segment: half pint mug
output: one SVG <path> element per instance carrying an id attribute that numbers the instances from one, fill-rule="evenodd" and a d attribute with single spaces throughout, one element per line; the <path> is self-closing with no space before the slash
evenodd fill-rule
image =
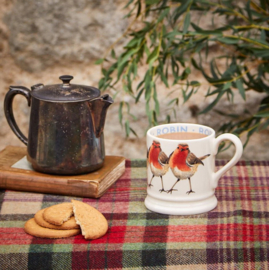
<path id="1" fill-rule="evenodd" d="M 145 200 L 145 204 L 148 209 L 158 213 L 176 215 L 187 215 L 204 213 L 214 209 L 217 205 L 217 199 L 215 195 L 215 189 L 221 176 L 228 170 L 235 165 L 242 155 L 243 149 L 240 139 L 235 135 L 226 133 L 215 138 L 215 131 L 211 128 L 203 125 L 179 123 L 155 126 L 147 131 L 147 179 L 148 183 L 147 188 L 147 196 Z M 224 166 L 215 173 L 215 159 L 220 143 L 227 140 L 230 141 L 235 145 L 235 153 L 231 160 Z"/>

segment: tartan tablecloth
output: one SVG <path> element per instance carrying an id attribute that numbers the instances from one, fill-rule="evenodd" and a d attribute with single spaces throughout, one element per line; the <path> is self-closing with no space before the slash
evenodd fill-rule
<path id="1" fill-rule="evenodd" d="M 0 190 L 0 269 L 32 269 L 36 270 L 45 269 L 190 269 L 269 269 L 269 161 L 241 161 L 222 177 L 216 190 L 219 205 L 213 211 L 204 214 L 188 216 L 173 216 L 163 215 L 151 212 L 145 208 L 144 201 L 146 194 L 146 160 L 126 160 L 126 173 L 99 199 L 94 199 Z M 33 237 L 25 233 L 23 229 L 25 221 L 31 218 L 39 209 L 63 202 L 68 202 L 73 198 L 78 199 L 95 207 L 103 213 L 109 222 L 109 232 L 99 240 L 87 241 L 80 235 L 64 239 L 45 239 Z M 217 161 L 217 167 L 224 165 L 224 161 Z"/>

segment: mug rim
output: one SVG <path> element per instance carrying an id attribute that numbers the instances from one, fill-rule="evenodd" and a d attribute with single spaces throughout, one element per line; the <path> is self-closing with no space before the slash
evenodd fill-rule
<path id="1" fill-rule="evenodd" d="M 164 142 L 179 141 L 189 142 L 190 141 L 200 141 L 207 140 L 211 138 L 215 138 L 215 130 L 212 128 L 211 127 L 199 124 L 189 123 L 170 123 L 168 124 L 157 125 L 155 126 L 150 128 L 147 132 L 147 136 L 157 140 L 164 141 Z M 211 134 L 207 135 L 206 136 L 206 137 L 195 139 L 171 139 L 161 138 L 157 136 L 151 134 L 152 130 L 157 129 L 155 128 L 170 126 L 174 126 L 177 125 L 182 126 L 180 125 L 190 126 L 201 127 L 209 129 L 211 132 Z M 169 132 L 166 134 L 170 134 L 173 132 Z M 196 133 L 198 132 L 193 132 Z"/>

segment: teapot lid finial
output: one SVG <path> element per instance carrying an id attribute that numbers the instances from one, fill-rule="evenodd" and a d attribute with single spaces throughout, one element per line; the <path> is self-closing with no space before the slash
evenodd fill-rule
<path id="1" fill-rule="evenodd" d="M 65 86 L 69 86 L 70 84 L 70 82 L 73 78 L 73 76 L 69 75 L 63 75 L 58 78 L 63 81 L 63 85 Z"/>

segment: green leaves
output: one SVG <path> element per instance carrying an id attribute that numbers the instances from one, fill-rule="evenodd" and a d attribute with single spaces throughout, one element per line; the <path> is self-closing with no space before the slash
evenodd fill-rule
<path id="1" fill-rule="evenodd" d="M 118 67 L 120 67 L 128 61 L 132 55 L 133 55 L 137 52 L 139 48 L 133 48 L 128 51 L 125 51 L 127 52 L 123 54 L 121 58 L 119 58 L 118 63 Z"/>
<path id="2" fill-rule="evenodd" d="M 269 118 L 269 110 L 267 107 L 265 110 L 261 111 L 256 114 L 255 113 L 255 117 L 265 118 Z"/>
<path id="3" fill-rule="evenodd" d="M 186 15 L 184 22 L 183 29 L 183 34 L 186 34 L 189 28 L 191 19 L 191 15 L 189 11 Z"/>
<path id="4" fill-rule="evenodd" d="M 97 60 L 96 59 L 95 64 L 98 65 L 102 63 L 103 63 L 104 59 L 102 58 Z"/>
<path id="5" fill-rule="evenodd" d="M 145 106 L 144 112 L 150 126 L 166 121 L 175 121 L 178 109 L 191 99 L 203 84 L 209 89 L 205 96 L 206 104 L 200 113 L 207 113 L 213 110 L 217 111 L 218 105 L 225 98 L 232 103 L 236 92 L 240 94 L 243 101 L 247 99 L 246 92 L 250 90 L 269 95 L 269 29 L 268 25 L 269 7 L 268 1 L 262 0 L 257 1 L 248 0 L 243 3 L 236 1 L 180 0 L 129 0 L 126 6 L 128 10 L 126 17 L 135 20 L 127 27 L 123 36 L 125 39 L 121 48 L 111 47 L 111 50 L 94 63 L 102 65 L 102 77 L 99 81 L 100 90 L 114 91 L 119 105 L 119 120 L 127 136 L 137 135 L 132 126 L 133 121 L 136 121 L 136 104 L 144 102 Z M 261 127 L 265 128 L 269 126 L 268 112 L 269 102 L 263 100 L 258 112 L 252 114 L 248 113 L 237 117 L 231 117 L 232 112 L 225 117 L 232 119 L 223 125 L 221 131 L 233 132 L 239 135 L 245 131 L 248 138 Z M 166 88 L 167 97 L 160 100 L 158 93 L 159 87 Z M 215 17 L 226 23 L 219 27 L 214 24 Z M 194 72 L 198 72 L 203 76 L 203 80 L 193 79 Z M 202 28 L 198 21 L 208 21 L 206 28 Z"/>
<path id="6" fill-rule="evenodd" d="M 145 0 L 145 2 L 147 5 L 151 5 L 156 4 L 160 1 L 158 0 Z"/>
<path id="7" fill-rule="evenodd" d="M 221 37 L 217 39 L 219 40 L 217 41 L 219 41 L 225 44 L 229 45 L 233 44 L 231 45 L 236 45 L 238 42 L 239 41 L 235 38 L 225 37 Z"/>
<path id="8" fill-rule="evenodd" d="M 168 16 L 170 9 L 171 8 L 165 8 L 161 13 L 157 20 L 156 24 L 157 22 L 157 24 L 165 19 L 166 16 Z"/>
<path id="9" fill-rule="evenodd" d="M 230 26 L 228 25 L 224 27 L 219 28 L 211 30 L 205 30 L 196 25 L 197 24 L 192 23 L 191 24 L 194 29 L 196 33 L 206 35 L 214 35 L 218 36 L 222 35 L 223 32 L 227 30 L 229 30 Z"/>
<path id="10" fill-rule="evenodd" d="M 212 102 L 205 108 L 199 113 L 202 114 L 209 112 L 219 101 L 224 94 L 225 92 L 220 89 L 219 88 L 218 94 L 214 101 Z"/>
<path id="11" fill-rule="evenodd" d="M 150 54 L 147 59 L 147 63 L 150 65 L 151 65 L 158 59 L 159 55 L 159 47 L 155 47 L 154 49 Z"/>
<path id="12" fill-rule="evenodd" d="M 174 22 L 176 22 L 181 15 L 186 11 L 193 1 L 191 0 L 185 0 L 181 1 L 178 2 L 181 2 L 181 5 L 175 9 L 173 16 L 174 14 Z"/>
<path id="13" fill-rule="evenodd" d="M 242 78 L 240 78 L 235 81 L 237 82 L 235 82 L 240 94 L 244 100 L 246 100 L 245 91 L 243 84 L 243 82 Z"/>

